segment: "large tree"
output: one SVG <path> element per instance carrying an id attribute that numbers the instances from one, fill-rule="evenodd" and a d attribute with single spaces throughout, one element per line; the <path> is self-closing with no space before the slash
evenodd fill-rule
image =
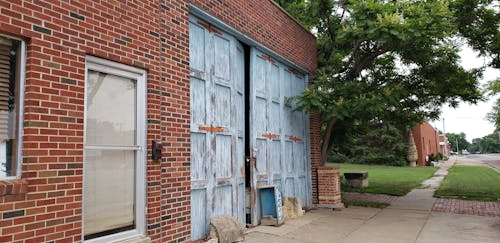
<path id="1" fill-rule="evenodd" d="M 487 115 L 487 119 L 495 125 L 496 131 L 500 131 L 500 98 L 497 98 L 494 105 L 493 105 L 492 109 Z M 487 89 L 489 92 L 490 96 L 498 95 L 500 92 L 500 78 L 489 82 Z"/>
<path id="2" fill-rule="evenodd" d="M 467 140 L 466 138 L 466 134 L 462 132 L 458 134 L 452 133 L 446 133 L 446 136 L 450 144 L 451 148 L 451 150 L 455 152 L 459 152 L 463 150 L 469 150 L 470 144 Z"/>
<path id="3" fill-rule="evenodd" d="M 498 139 L 498 134 L 499 133 L 495 132 L 486 136 L 485 136 L 479 140 L 479 145 L 481 153 L 499 153 L 500 151 L 500 143 Z"/>
<path id="4" fill-rule="evenodd" d="M 320 112 L 323 124 L 322 155 L 321 161 L 325 164 L 328 153 L 332 150 L 333 132 L 338 121 L 372 120 L 397 121 L 401 128 L 407 130 L 424 119 L 438 117 L 442 104 L 447 104 L 456 107 L 460 101 L 475 102 L 481 98 L 478 83 L 482 69 L 466 70 L 460 65 L 459 49 L 464 39 L 483 55 L 498 56 L 496 43 L 499 23 L 495 21 L 499 15 L 490 11 L 491 1 L 398 0 L 392 1 L 358 0 L 278 0 L 278 2 L 317 36 L 319 68 L 315 76 L 315 82 L 307 88 L 297 99 L 299 107 L 309 112 Z M 487 25 L 478 20 L 470 21 L 474 17 L 487 21 Z M 469 31 L 477 27 L 486 31 L 475 30 L 469 34 Z"/>

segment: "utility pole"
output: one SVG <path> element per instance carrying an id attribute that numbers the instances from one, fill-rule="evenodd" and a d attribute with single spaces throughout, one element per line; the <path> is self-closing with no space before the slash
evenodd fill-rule
<path id="1" fill-rule="evenodd" d="M 445 118 L 443 118 L 443 141 L 444 145 L 443 150 L 443 155 L 444 157 L 448 157 L 447 154 L 447 146 L 448 140 L 446 136 L 445 129 Z"/>

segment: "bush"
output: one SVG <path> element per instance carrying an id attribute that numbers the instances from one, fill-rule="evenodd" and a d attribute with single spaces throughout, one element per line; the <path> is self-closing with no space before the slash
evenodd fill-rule
<path id="1" fill-rule="evenodd" d="M 407 164 L 406 160 L 399 157 L 393 154 L 369 154 L 364 156 L 360 156 L 355 159 L 353 159 L 353 163 L 366 164 L 384 165 L 395 166 L 404 166 Z"/>
<path id="2" fill-rule="evenodd" d="M 408 151 L 406 143 L 406 132 L 399 129 L 399 127 L 393 124 L 384 122 L 377 119 L 367 121 L 363 121 L 339 122 L 334 130 L 334 139 L 332 140 L 336 154 L 329 157 L 328 161 L 332 162 L 345 163 L 350 162 L 360 164 L 373 164 L 382 165 L 403 166 L 407 164 L 406 157 Z"/>
<path id="3" fill-rule="evenodd" d="M 352 163 L 352 162 L 347 156 L 343 154 L 338 153 L 336 154 L 329 155 L 328 160 L 328 162 L 335 163 Z"/>
<path id="4" fill-rule="evenodd" d="M 435 155 L 435 158 L 434 156 L 435 161 L 439 161 L 443 159 L 443 154 L 439 152 Z"/>

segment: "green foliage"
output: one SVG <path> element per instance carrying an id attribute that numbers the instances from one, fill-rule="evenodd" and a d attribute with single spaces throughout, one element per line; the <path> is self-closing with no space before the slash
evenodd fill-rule
<path id="1" fill-rule="evenodd" d="M 400 0 L 396 1 L 355 0 L 349 1 L 301 0 L 284 1 L 279 0 L 278 2 L 317 36 L 319 70 L 315 75 L 315 82 L 296 98 L 299 108 L 309 112 L 315 111 L 320 113 L 325 128 L 322 151 L 322 161 L 326 161 L 326 155 L 334 148 L 330 144 L 334 130 L 338 128 L 336 123 L 341 122 L 355 124 L 360 121 L 376 120 L 397 123 L 402 131 L 410 128 L 424 119 L 435 118 L 439 115 L 441 106 L 447 103 L 455 108 L 460 101 L 475 103 L 483 97 L 477 84 L 483 70 L 465 70 L 460 64 L 458 35 L 470 39 L 469 43 L 486 55 L 495 55 L 495 40 L 487 36 L 497 33 L 492 29 L 499 24 L 494 22 L 496 15 L 485 9 L 490 1 L 447 1 L 443 0 L 429 1 Z M 474 20 L 474 26 L 469 20 L 461 21 L 464 16 L 474 16 L 489 21 L 483 24 L 480 20 Z M 473 27 L 483 28 L 482 37 L 477 30 L 469 34 L 464 32 Z M 381 161 L 375 158 L 371 161 Z"/>
<path id="2" fill-rule="evenodd" d="M 435 161 L 439 161 L 443 159 L 443 154 L 440 152 L 438 152 L 435 156 Z"/>
<path id="3" fill-rule="evenodd" d="M 354 141 L 352 153 L 354 161 L 358 161 L 365 164 L 378 164 L 402 166 L 406 164 L 407 147 L 405 141 L 405 134 L 402 134 L 400 130 L 391 124 L 379 122 L 373 123 L 373 122 L 367 126 L 367 130 L 359 135 Z"/>
<path id="4" fill-rule="evenodd" d="M 405 160 L 399 156 L 391 154 L 386 154 L 382 153 L 372 154 L 371 153 L 364 156 L 360 156 L 358 160 L 353 160 L 354 163 L 367 164 L 385 165 L 394 166 L 404 166 L 407 164 L 406 160 Z"/>
<path id="5" fill-rule="evenodd" d="M 488 113 L 486 118 L 492 123 L 495 125 L 496 129 L 500 131 L 500 98 L 497 98 L 497 99 L 491 111 Z M 500 93 L 500 78 L 489 82 L 487 89 L 490 93 L 490 95 L 496 95 Z"/>
<path id="6" fill-rule="evenodd" d="M 333 153 L 335 154 L 330 154 L 328 157 L 328 161 L 334 163 L 352 163 L 351 159 L 345 155 L 340 153 Z"/>
<path id="7" fill-rule="evenodd" d="M 477 51 L 483 56 L 488 57 L 491 61 L 489 65 L 495 68 L 500 68 L 500 13 L 498 0 L 456 0 L 450 2 L 451 9 L 456 17 L 455 20 L 459 34 L 463 37 L 472 48 Z"/>
<path id="8" fill-rule="evenodd" d="M 458 144 L 458 150 L 460 151 L 466 149 L 468 150 L 469 148 L 469 144 L 467 140 L 466 141 L 466 136 L 463 132 L 459 134 L 451 133 L 447 133 L 446 135 L 451 146 L 451 150 L 455 152 L 459 152 L 457 150 L 457 142 Z"/>
<path id="9" fill-rule="evenodd" d="M 328 161 L 338 163 L 342 161 L 360 164 L 374 164 L 385 165 L 402 166 L 406 165 L 407 146 L 405 142 L 405 135 L 395 126 L 391 124 L 378 121 L 369 121 L 367 122 L 339 122 L 338 129 L 334 132 L 333 137 L 337 139 L 332 140 L 333 149 L 336 153 L 334 156 L 335 159 L 347 158 L 343 160 L 332 160 L 330 156 Z"/>
<path id="10" fill-rule="evenodd" d="M 480 144 L 481 138 L 474 138 L 472 141 L 471 145 L 469 147 L 469 152 L 473 153 L 480 152 Z"/>
<path id="11" fill-rule="evenodd" d="M 500 143 L 498 140 L 497 134 L 495 133 L 493 134 L 491 134 L 482 138 L 480 142 L 480 149 L 481 153 L 500 153 Z"/>
<path id="12" fill-rule="evenodd" d="M 483 137 L 484 138 L 477 138 L 473 139 L 473 144 L 472 142 L 470 152 L 474 152 L 478 151 L 482 153 L 500 153 L 500 142 L 498 138 L 498 132 L 494 132 L 494 133 L 488 135 Z"/>
<path id="13" fill-rule="evenodd" d="M 500 174 L 490 168 L 483 166 L 453 166 L 449 171 L 449 173 L 436 191 L 434 196 L 449 198 L 455 198 L 469 200 L 492 201 L 500 201 Z"/>
<path id="14" fill-rule="evenodd" d="M 446 137 L 447 137 L 449 142 L 451 145 L 451 151 L 458 152 L 460 152 L 465 149 L 465 150 L 469 150 L 470 144 L 466 139 L 466 136 L 463 132 L 459 134 L 451 133 L 446 133 Z M 458 150 L 460 151 L 457 151 L 457 142 L 458 144 Z"/>
<path id="15" fill-rule="evenodd" d="M 301 0 L 276 0 L 277 3 L 281 6 L 291 15 L 296 19 L 305 27 L 309 29 L 312 29 L 315 25 L 315 18 L 313 15 L 314 11 L 311 9 L 311 5 L 305 1 Z"/>
<path id="16" fill-rule="evenodd" d="M 391 166 L 371 165 L 349 164 L 338 164 L 328 163 L 327 166 L 339 167 L 341 174 L 348 172 L 354 172 L 367 171 L 368 173 L 369 186 L 365 188 L 353 188 L 342 185 L 341 189 L 344 191 L 351 191 L 365 193 L 387 194 L 390 195 L 401 196 L 405 195 L 414 188 L 420 186 L 421 182 L 431 177 L 437 169 L 437 167 L 399 167 Z"/>

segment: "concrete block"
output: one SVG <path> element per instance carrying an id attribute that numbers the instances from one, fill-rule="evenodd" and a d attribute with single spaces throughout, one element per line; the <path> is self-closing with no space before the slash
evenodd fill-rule
<path id="1" fill-rule="evenodd" d="M 346 184 L 349 186 L 359 188 L 368 187 L 369 183 L 368 182 L 368 172 L 351 172 L 349 173 L 344 173 L 344 177 L 346 178 Z"/>
<path id="2" fill-rule="evenodd" d="M 239 222 L 234 218 L 230 216 L 220 216 L 211 219 L 210 228 L 210 237 L 213 239 L 218 239 L 218 243 L 227 243 L 240 242 L 244 240 L 244 236 L 243 231 Z"/>
<path id="3" fill-rule="evenodd" d="M 299 198 L 289 197 L 284 197 L 283 200 L 283 211 L 285 220 L 293 219 L 304 215 L 304 210 L 302 210 L 301 202 Z"/>

